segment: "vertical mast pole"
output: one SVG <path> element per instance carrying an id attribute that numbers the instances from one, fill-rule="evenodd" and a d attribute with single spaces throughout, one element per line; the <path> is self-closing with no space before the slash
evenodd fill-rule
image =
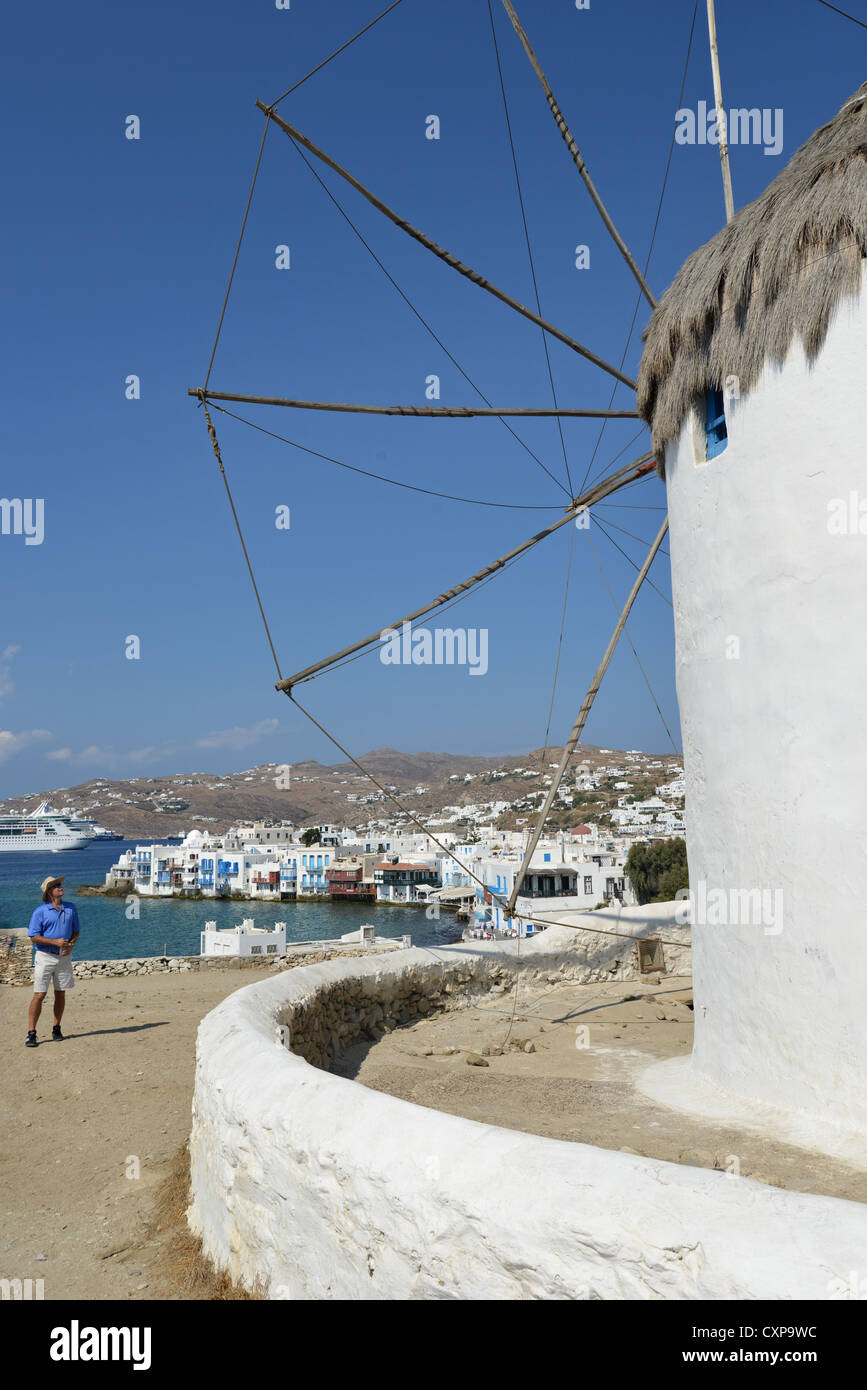
<path id="1" fill-rule="evenodd" d="M 731 222 L 734 215 L 734 208 L 727 135 L 727 119 L 723 103 L 719 62 L 714 0 L 707 0 L 707 11 L 716 113 L 719 136 L 719 145 L 727 223 Z"/>

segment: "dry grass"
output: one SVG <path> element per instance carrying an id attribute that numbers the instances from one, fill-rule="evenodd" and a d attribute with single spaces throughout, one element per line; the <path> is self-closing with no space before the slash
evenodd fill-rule
<path id="1" fill-rule="evenodd" d="M 707 389 L 722 389 L 729 377 L 737 377 L 741 395 L 753 386 L 767 360 L 783 361 L 797 336 L 811 361 L 821 349 L 832 314 L 842 299 L 859 294 L 867 245 L 867 82 L 832 120 L 814 133 L 760 197 L 739 210 L 730 224 L 689 258 L 655 310 L 649 326 L 638 381 L 638 410 L 653 427 L 653 446 L 661 466 L 666 443 L 677 436 L 687 413 L 700 406 Z"/>
<path id="2" fill-rule="evenodd" d="M 161 1246 L 159 1272 L 166 1285 L 166 1296 L 192 1300 L 208 1300 L 259 1301 L 266 1295 L 260 1290 L 251 1292 L 237 1285 L 226 1272 L 217 1269 L 210 1258 L 204 1254 L 201 1241 L 190 1231 L 185 1214 L 191 1200 L 189 1146 L 185 1143 L 171 1162 L 168 1173 L 156 1193 L 148 1234 L 151 1239 L 159 1239 Z"/>

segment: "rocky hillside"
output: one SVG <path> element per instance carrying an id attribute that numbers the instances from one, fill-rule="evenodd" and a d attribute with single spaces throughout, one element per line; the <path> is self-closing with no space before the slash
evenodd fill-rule
<path id="1" fill-rule="evenodd" d="M 310 760 L 287 767 L 268 763 L 240 772 L 219 774 L 196 772 L 113 781 L 101 777 L 71 787 L 47 788 L 0 802 L 0 811 L 34 809 L 40 800 L 49 799 L 57 808 L 70 806 L 129 838 L 163 838 L 197 827 L 221 832 L 238 821 L 268 818 L 293 821 L 298 828 L 320 823 L 360 826 L 397 816 L 396 808 L 350 763 L 327 765 Z M 519 755 L 492 757 L 424 752 L 408 754 L 392 749 L 374 750 L 359 759 L 387 789 L 400 797 L 422 820 L 453 814 L 454 808 L 496 804 L 499 823 L 512 825 L 535 808 L 562 750 L 553 747 Z M 582 745 L 572 762 L 568 781 L 574 789 L 576 771 L 585 764 L 592 772 L 604 767 L 607 775 L 596 792 L 575 796 L 573 807 L 559 812 L 570 824 L 603 814 L 619 795 L 612 786 L 621 771 L 643 796 L 680 770 L 681 759 L 673 755 L 630 753 Z"/>

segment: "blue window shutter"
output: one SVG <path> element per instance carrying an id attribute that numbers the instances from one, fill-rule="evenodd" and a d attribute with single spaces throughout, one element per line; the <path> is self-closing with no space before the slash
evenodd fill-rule
<path id="1" fill-rule="evenodd" d="M 710 459 L 718 455 L 725 449 L 727 442 L 727 428 L 725 414 L 723 391 L 715 389 L 707 391 L 706 402 L 706 458 Z"/>

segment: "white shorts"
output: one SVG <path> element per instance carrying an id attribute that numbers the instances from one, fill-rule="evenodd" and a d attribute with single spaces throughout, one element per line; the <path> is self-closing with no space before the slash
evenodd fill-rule
<path id="1" fill-rule="evenodd" d="M 34 966 L 34 993 L 46 993 L 50 983 L 53 979 L 55 991 L 66 991 L 74 988 L 74 976 L 71 956 L 56 956 L 48 951 L 36 948 Z"/>

